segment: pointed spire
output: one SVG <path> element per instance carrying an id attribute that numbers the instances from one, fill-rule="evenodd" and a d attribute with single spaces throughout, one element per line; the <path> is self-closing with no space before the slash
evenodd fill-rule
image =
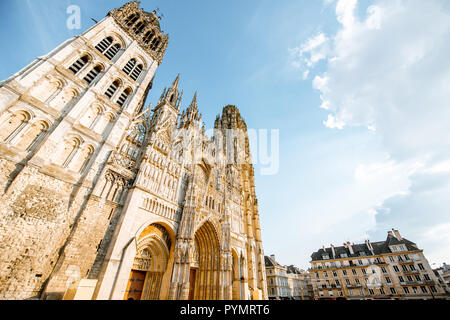
<path id="1" fill-rule="evenodd" d="M 190 106 L 191 106 L 196 109 L 198 109 L 197 106 L 197 90 L 194 95 L 193 99 Z"/>
<path id="2" fill-rule="evenodd" d="M 179 82 L 180 78 L 180 74 L 178 74 L 172 85 L 172 89 L 176 89 L 174 88 L 178 89 Z"/>
<path id="3" fill-rule="evenodd" d="M 167 88 L 164 88 L 163 92 L 159 100 L 158 104 L 161 103 L 164 98 Z"/>

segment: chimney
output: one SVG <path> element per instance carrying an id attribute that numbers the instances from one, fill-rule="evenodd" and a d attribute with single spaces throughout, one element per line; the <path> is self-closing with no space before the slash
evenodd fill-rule
<path id="1" fill-rule="evenodd" d="M 353 247 L 351 243 L 350 242 L 349 240 L 347 243 L 347 246 L 349 250 L 351 255 L 354 255 Z"/>
<path id="2" fill-rule="evenodd" d="M 392 231 L 388 231 L 388 235 L 390 236 L 394 236 Z"/>
<path id="3" fill-rule="evenodd" d="M 330 244 L 330 245 L 332 252 L 333 258 L 337 257 L 336 256 L 335 252 L 335 248 L 333 244 Z"/>
<path id="4" fill-rule="evenodd" d="M 373 255 L 374 253 L 374 252 L 372 244 L 371 244 L 369 239 L 368 238 L 365 242 L 367 247 L 370 251 Z"/>
<path id="5" fill-rule="evenodd" d="M 399 241 L 403 240 L 403 239 L 400 234 L 398 230 L 393 228 L 394 229 L 392 229 L 395 235 L 395 236 Z"/>
<path id="6" fill-rule="evenodd" d="M 271 257 L 270 258 L 274 261 L 276 262 L 275 255 L 273 254 L 269 256 Z"/>

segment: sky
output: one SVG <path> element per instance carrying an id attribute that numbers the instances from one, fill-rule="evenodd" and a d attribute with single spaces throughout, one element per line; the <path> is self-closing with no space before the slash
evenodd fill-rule
<path id="1" fill-rule="evenodd" d="M 258 197 L 264 250 L 266 255 L 275 254 L 279 263 L 308 269 L 311 254 L 325 245 L 341 245 L 345 240 L 361 244 L 367 237 L 372 241 L 384 240 L 389 230 L 396 227 L 405 238 L 419 244 L 433 268 L 450 261 L 450 59 L 450 2 L 446 0 L 277 0 L 237 0 L 219 1 L 143 0 L 140 5 L 149 12 L 158 7 L 163 15 L 160 28 L 171 37 L 163 63 L 159 68 L 147 102 L 156 103 L 164 87 L 169 86 L 179 72 L 184 96 L 183 108 L 188 105 L 197 89 L 199 107 L 208 129 L 226 104 L 237 105 L 249 129 L 279 129 L 279 169 L 276 174 L 263 175 L 260 164 L 256 164 L 256 192 Z M 66 39 L 82 33 L 94 24 L 91 18 L 101 20 L 108 11 L 126 2 L 117 0 L 0 0 L 0 25 L 3 48 L 0 52 L 0 79 L 5 79 L 38 57 L 44 55 Z M 69 16 L 66 11 L 71 4 L 81 8 L 81 29 L 69 30 L 65 24 Z"/>

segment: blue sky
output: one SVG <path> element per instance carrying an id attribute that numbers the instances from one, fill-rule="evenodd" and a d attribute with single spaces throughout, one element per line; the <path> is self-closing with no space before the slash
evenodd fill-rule
<path id="1" fill-rule="evenodd" d="M 394 227 L 405 237 L 418 243 L 432 263 L 450 262 L 450 112 L 450 42 L 450 3 L 445 0 L 345 0 L 217 1 L 143 0 L 141 6 L 149 12 L 158 6 L 164 15 L 160 27 L 171 36 L 163 63 L 159 68 L 148 102 L 155 103 L 166 86 L 180 73 L 185 108 L 197 89 L 199 105 L 208 128 L 224 105 L 231 104 L 238 106 L 250 129 L 280 129 L 280 169 L 276 175 L 263 176 L 256 170 L 256 189 L 259 201 L 265 255 L 276 254 L 279 263 L 308 268 L 311 253 L 324 245 L 340 245 L 345 241 L 384 240 L 387 231 Z M 2 41 L 9 44 L 1 51 L 0 79 L 4 79 L 67 39 L 84 31 L 93 24 L 91 18 L 101 20 L 109 10 L 122 5 L 126 1 L 110 0 L 17 0 L 0 2 Z M 81 30 L 68 30 L 66 9 L 70 4 L 81 7 Z"/>

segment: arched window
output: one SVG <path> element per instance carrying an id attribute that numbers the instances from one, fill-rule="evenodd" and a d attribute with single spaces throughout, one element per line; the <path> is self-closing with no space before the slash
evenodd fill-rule
<path id="1" fill-rule="evenodd" d="M 146 26 L 146 25 L 143 21 L 139 21 L 133 28 L 134 33 L 137 34 L 141 33 L 142 31 Z"/>
<path id="2" fill-rule="evenodd" d="M 136 59 L 133 58 L 127 63 L 123 69 L 124 72 L 128 75 L 134 80 L 136 81 L 141 73 L 143 69 L 143 65 L 142 64 L 136 65 Z"/>
<path id="3" fill-rule="evenodd" d="M 79 59 L 70 67 L 69 66 L 69 70 L 76 74 L 88 63 L 89 59 L 90 58 L 86 55 L 85 55 Z"/>
<path id="4" fill-rule="evenodd" d="M 136 81 L 141 73 L 143 69 L 143 68 L 142 64 L 140 64 L 136 66 L 132 72 L 130 76 L 132 79 Z"/>
<path id="5" fill-rule="evenodd" d="M 39 121 L 39 122 L 32 124 L 29 128 L 23 135 L 17 145 L 17 148 L 24 150 L 29 150 L 33 148 L 33 147 L 42 135 L 47 131 L 49 127 L 47 123 L 44 121 Z"/>
<path id="6" fill-rule="evenodd" d="M 130 74 L 134 68 L 136 64 L 136 60 L 134 58 L 132 59 L 127 63 L 123 69 L 123 70 L 127 75 L 131 75 Z"/>
<path id="7" fill-rule="evenodd" d="M 117 43 L 112 46 L 106 51 L 104 55 L 110 60 L 112 60 L 114 58 L 121 48 L 121 45 Z"/>
<path id="8" fill-rule="evenodd" d="M 75 161 L 74 159 L 75 164 L 71 165 L 71 169 L 74 171 L 81 173 L 85 170 L 94 152 L 94 148 L 90 145 L 85 145 L 82 149 L 79 155 Z"/>
<path id="9" fill-rule="evenodd" d="M 80 121 L 81 124 L 88 128 L 92 129 L 100 118 L 102 114 L 102 110 L 99 106 L 95 105 L 87 109 L 85 114 L 83 116 Z"/>
<path id="10" fill-rule="evenodd" d="M 132 90 L 132 89 L 128 87 L 128 88 L 125 89 L 120 96 L 117 101 L 117 103 L 119 106 L 123 106 L 130 94 L 131 94 Z"/>
<path id="11" fill-rule="evenodd" d="M 129 27 L 133 25 L 138 19 L 139 17 L 139 15 L 132 13 L 134 14 L 132 14 L 125 20 L 125 24 Z"/>
<path id="12" fill-rule="evenodd" d="M 98 65 L 96 65 L 84 78 L 84 79 L 89 85 L 103 70 L 102 66 Z"/>
<path id="13" fill-rule="evenodd" d="M 94 47 L 102 53 L 103 53 L 110 47 L 113 42 L 113 38 L 112 37 L 108 37 L 104 39 Z"/>
<path id="14" fill-rule="evenodd" d="M 60 165 L 65 168 L 68 167 L 68 166 L 78 151 L 81 144 L 80 140 L 78 138 L 74 138 L 66 142 L 65 149 L 63 149 L 56 162 Z"/>
<path id="15" fill-rule="evenodd" d="M 161 40 L 157 37 L 155 38 L 154 38 L 150 46 L 150 49 L 155 50 L 157 49 L 160 44 Z"/>
<path id="16" fill-rule="evenodd" d="M 15 136 L 21 132 L 28 123 L 31 118 L 31 116 L 28 112 L 24 111 L 19 111 L 9 117 L 5 122 L 0 125 L 0 141 L 10 142 Z"/>
<path id="17" fill-rule="evenodd" d="M 152 39 L 155 35 L 154 31 L 152 30 L 151 30 L 147 32 L 146 33 L 143 38 L 143 42 L 146 44 L 149 44 Z"/>
<path id="18" fill-rule="evenodd" d="M 105 94 L 110 100 L 118 89 L 121 83 L 122 82 L 118 79 L 116 79 L 110 86 L 106 91 Z"/>

